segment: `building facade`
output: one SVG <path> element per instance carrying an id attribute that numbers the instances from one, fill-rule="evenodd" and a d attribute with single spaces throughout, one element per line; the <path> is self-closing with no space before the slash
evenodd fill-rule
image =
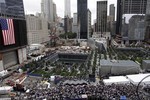
<path id="1" fill-rule="evenodd" d="M 20 19 L 24 18 L 22 19 L 26 18 L 23 16 L 25 16 L 24 11 L 23 0 L 0 0 L 0 8 L 1 16 L 6 16 L 12 18 L 10 17 L 17 18 L 22 18 Z"/>
<path id="2" fill-rule="evenodd" d="M 131 17 L 129 21 L 128 34 L 129 41 L 130 40 L 138 40 L 136 41 L 140 40 L 144 40 L 145 26 L 144 22 L 143 21 L 145 18 L 145 16 L 137 15 L 135 15 Z"/>
<path id="3" fill-rule="evenodd" d="M 64 21 L 64 29 L 65 33 L 72 32 L 72 19 L 67 16 L 65 16 Z"/>
<path id="4" fill-rule="evenodd" d="M 47 24 L 48 24 L 46 20 L 38 16 L 30 15 L 26 15 L 27 27 L 27 33 L 28 41 L 28 45 L 35 44 L 39 44 L 44 43 L 48 41 L 49 41 L 49 37 L 47 36 L 49 36 L 48 32 L 48 28 Z"/>
<path id="5" fill-rule="evenodd" d="M 145 17 L 146 15 L 145 22 L 145 41 L 146 41 L 150 43 L 150 0 L 147 0 L 146 14 Z"/>
<path id="6" fill-rule="evenodd" d="M 121 32 L 122 28 L 121 30 L 122 22 L 122 11 L 123 13 L 122 8 L 122 0 L 117 0 L 117 13 L 116 26 L 116 34 L 114 35 L 121 35 Z"/>
<path id="7" fill-rule="evenodd" d="M 147 0 L 117 0 L 117 15 L 116 30 L 116 34 L 121 35 L 122 25 L 122 15 L 125 14 L 145 14 L 146 12 L 146 10 Z"/>
<path id="8" fill-rule="evenodd" d="M 73 17 L 72 30 L 73 33 L 78 33 L 77 18 L 77 13 L 75 13 L 74 12 Z"/>
<path id="9" fill-rule="evenodd" d="M 112 31 L 112 25 L 114 21 L 114 17 L 112 16 L 107 16 L 107 31 L 110 32 Z"/>
<path id="10" fill-rule="evenodd" d="M 81 39 L 87 39 L 88 37 L 87 32 L 88 34 L 87 29 L 88 21 L 87 20 L 88 16 L 87 18 L 87 2 L 88 4 L 87 0 L 77 0 L 77 11 L 78 25 L 78 38 Z"/>
<path id="11" fill-rule="evenodd" d="M 109 16 L 112 16 L 113 17 L 113 21 L 115 21 L 115 8 L 114 4 L 111 4 L 109 7 Z"/>
<path id="12" fill-rule="evenodd" d="M 98 32 L 102 34 L 107 31 L 107 0 L 103 0 L 105 1 L 97 1 L 97 28 L 96 32 Z"/>
<path id="13" fill-rule="evenodd" d="M 53 21 L 56 22 L 57 20 L 57 15 L 56 11 L 57 13 L 57 8 L 55 3 L 53 3 L 53 19 L 54 17 Z"/>
<path id="14" fill-rule="evenodd" d="M 44 19 L 45 18 L 49 23 L 53 23 L 54 21 L 54 16 L 53 7 L 54 9 L 53 4 L 53 0 L 42 0 L 41 5 L 41 11 Z"/>
<path id="15" fill-rule="evenodd" d="M 70 1 L 71 0 L 65 0 L 65 9 L 64 22 L 64 27 L 65 33 L 70 32 L 72 32 L 72 24 L 71 13 L 71 9 L 70 4 L 71 6 Z"/>
<path id="16" fill-rule="evenodd" d="M 67 15 L 70 19 L 71 17 L 71 6 L 70 8 L 71 2 L 70 1 L 72 0 L 65 0 L 65 18 Z"/>
<path id="17" fill-rule="evenodd" d="M 88 34 L 88 40 L 91 36 L 92 38 L 92 33 L 91 20 L 91 12 L 88 8 L 87 14 L 88 14 L 87 18 L 88 16 L 87 21 L 88 19 L 88 27 L 87 32 L 88 30 L 87 36 Z"/>
<path id="18" fill-rule="evenodd" d="M 27 39 L 26 24 L 24 11 L 23 0 L 0 0 L 0 35 L 0 71 L 7 69 L 8 69 L 13 66 L 19 64 L 23 63 L 26 59 L 27 61 L 26 52 Z M 4 28 L 4 23 L 5 23 L 7 27 L 8 25 L 7 29 L 5 26 Z M 6 36 L 7 34 L 7 38 L 10 38 L 6 40 Z M 8 32 L 4 33 L 4 30 Z M 10 25 L 12 26 L 10 29 Z"/>

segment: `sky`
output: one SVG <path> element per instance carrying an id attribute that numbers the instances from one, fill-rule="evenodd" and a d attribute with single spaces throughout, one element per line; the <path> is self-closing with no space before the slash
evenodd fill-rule
<path id="1" fill-rule="evenodd" d="M 41 10 L 41 0 L 23 0 L 24 2 L 25 13 L 28 14 L 36 14 L 34 13 L 39 12 L 40 14 Z M 96 19 L 96 7 L 97 5 L 96 6 L 97 3 L 95 2 L 99 1 L 103 1 L 101 0 L 88 0 L 88 7 L 90 10 L 92 14 L 92 22 L 93 24 L 93 20 Z M 56 4 L 57 8 L 57 15 L 63 18 L 64 16 L 64 0 L 54 0 L 52 1 Z M 73 13 L 76 13 L 77 11 L 77 0 L 71 0 L 71 14 L 73 18 Z M 109 5 L 111 4 L 115 4 L 115 8 L 116 6 L 116 4 L 117 0 L 108 0 L 108 8 L 109 10 Z"/>

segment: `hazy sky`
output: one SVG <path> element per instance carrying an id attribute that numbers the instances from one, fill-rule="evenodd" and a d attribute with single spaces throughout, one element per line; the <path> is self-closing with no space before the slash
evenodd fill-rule
<path id="1" fill-rule="evenodd" d="M 41 12 L 41 0 L 23 0 L 24 2 L 25 13 L 28 14 L 35 14 L 37 12 Z M 57 8 L 57 15 L 61 17 L 64 17 L 64 0 L 54 0 L 52 1 L 56 4 Z M 88 0 L 88 7 L 90 10 L 92 14 L 92 23 L 95 18 L 96 20 L 96 8 L 97 4 L 96 6 L 96 1 L 102 1 L 100 0 Z M 73 18 L 73 13 L 77 12 L 77 0 L 71 0 L 71 14 Z M 108 0 L 108 5 L 113 4 L 115 4 L 116 7 L 116 4 L 117 0 Z"/>

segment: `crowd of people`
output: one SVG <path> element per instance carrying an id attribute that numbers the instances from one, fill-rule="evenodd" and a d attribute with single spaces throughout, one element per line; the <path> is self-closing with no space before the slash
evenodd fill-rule
<path id="1" fill-rule="evenodd" d="M 87 100 L 120 100 L 121 95 L 122 96 L 124 96 L 128 99 L 126 100 L 139 100 L 139 99 L 136 92 L 136 86 L 135 86 L 131 84 L 116 84 L 106 85 L 101 82 L 96 84 L 94 84 L 87 82 L 89 84 L 68 85 L 64 85 L 63 82 L 61 84 L 53 85 L 49 88 L 42 84 L 40 84 L 40 80 L 36 80 L 38 81 L 30 81 L 30 83 L 25 87 L 30 90 L 31 91 L 29 91 L 25 93 L 18 93 L 15 98 L 15 100 L 83 100 L 83 98 Z M 144 97 L 145 96 L 139 93 L 140 100 L 148 100 L 148 99 Z"/>

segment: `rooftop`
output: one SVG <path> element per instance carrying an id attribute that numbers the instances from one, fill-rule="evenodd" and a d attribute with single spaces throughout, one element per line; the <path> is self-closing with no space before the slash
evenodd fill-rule
<path id="1" fill-rule="evenodd" d="M 65 53 L 69 54 L 67 53 L 80 54 L 86 54 L 90 53 L 88 52 L 90 48 L 85 46 L 61 46 L 57 51 L 57 53 Z"/>
<path id="2" fill-rule="evenodd" d="M 100 65 L 107 66 L 123 66 L 121 67 L 128 66 L 140 66 L 138 64 L 133 61 L 129 60 L 100 60 Z"/>
<path id="3" fill-rule="evenodd" d="M 149 63 L 150 63 L 150 60 L 143 60 L 144 62 Z"/>

